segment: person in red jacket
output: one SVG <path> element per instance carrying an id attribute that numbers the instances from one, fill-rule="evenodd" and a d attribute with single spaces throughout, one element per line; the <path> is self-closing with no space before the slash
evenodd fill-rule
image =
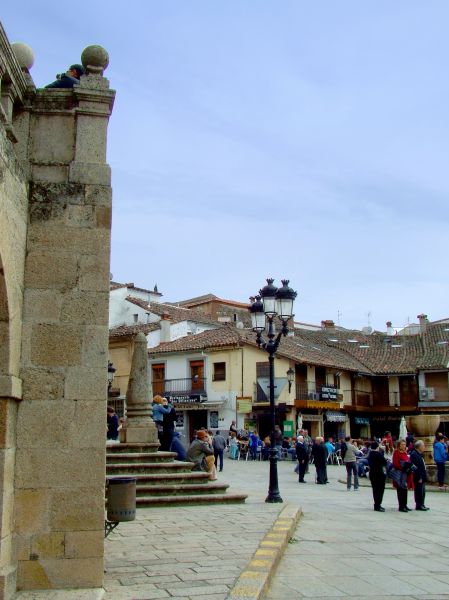
<path id="1" fill-rule="evenodd" d="M 407 499 L 408 489 L 413 489 L 413 483 L 412 466 L 409 455 L 407 453 L 405 440 L 399 440 L 396 448 L 393 454 L 392 460 L 393 466 L 396 470 L 401 471 L 403 475 L 400 484 L 393 480 L 393 484 L 397 491 L 398 503 L 398 510 L 401 512 L 410 512 L 411 510 L 407 505 Z"/>

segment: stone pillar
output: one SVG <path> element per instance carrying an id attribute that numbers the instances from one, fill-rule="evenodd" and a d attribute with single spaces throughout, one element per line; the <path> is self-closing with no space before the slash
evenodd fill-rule
<path id="1" fill-rule="evenodd" d="M 28 157 L 31 167 L 22 338 L 22 363 L 23 399 L 18 409 L 15 487 L 15 537 L 18 562 L 17 589 L 101 588 L 103 580 L 105 456 L 108 341 L 108 314 L 111 201 L 110 169 L 105 163 L 106 130 L 115 95 L 102 75 L 108 55 L 95 49 L 93 60 L 86 62 L 87 74 L 76 88 L 38 90 L 29 107 Z M 91 63 L 97 66 L 97 71 L 88 70 Z"/>
<path id="2" fill-rule="evenodd" d="M 150 395 L 148 355 L 146 336 L 141 332 L 136 335 L 134 342 L 134 349 L 126 397 L 127 417 L 120 434 L 120 441 L 128 443 L 149 443 L 158 444 L 158 437 L 156 427 L 152 417 L 152 408 L 149 397 Z"/>

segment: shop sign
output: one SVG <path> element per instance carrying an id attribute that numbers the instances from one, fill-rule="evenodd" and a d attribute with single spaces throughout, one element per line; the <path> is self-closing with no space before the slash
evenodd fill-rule
<path id="1" fill-rule="evenodd" d="M 338 399 L 338 389 L 334 386 L 326 386 L 321 388 L 321 398 L 324 400 L 333 400 L 337 401 Z"/>
<path id="2" fill-rule="evenodd" d="M 345 414 L 336 412 L 328 411 L 326 414 L 326 420 L 329 422 L 345 422 L 346 420 L 346 416 Z"/>
<path id="3" fill-rule="evenodd" d="M 354 423 L 357 425 L 370 425 L 370 421 L 369 418 L 363 417 L 355 417 L 354 419 Z"/>
<path id="4" fill-rule="evenodd" d="M 283 424 L 283 432 L 284 436 L 291 437 L 294 435 L 294 422 L 292 421 L 284 421 Z"/>
<path id="5" fill-rule="evenodd" d="M 172 396 L 170 397 L 171 401 L 175 404 L 188 404 L 205 402 L 208 399 L 204 396 L 198 395 L 194 395 L 190 396 Z"/>
<path id="6" fill-rule="evenodd" d="M 303 414 L 302 416 L 303 422 L 321 422 L 322 420 L 322 416 L 320 415 L 313 415 Z"/>
<path id="7" fill-rule="evenodd" d="M 315 401 L 306 401 L 306 407 L 308 408 L 325 409 L 331 409 L 340 408 L 340 404 L 337 402 Z"/>
<path id="8" fill-rule="evenodd" d="M 252 411 L 252 401 L 247 399 L 243 399 L 241 400 L 237 400 L 237 412 L 242 413 L 248 413 Z"/>

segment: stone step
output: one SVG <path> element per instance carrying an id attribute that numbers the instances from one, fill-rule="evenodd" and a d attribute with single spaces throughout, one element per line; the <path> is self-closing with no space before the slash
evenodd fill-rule
<path id="1" fill-rule="evenodd" d="M 173 461 L 175 462 L 150 462 L 128 463 L 107 463 L 106 468 L 106 475 L 128 475 L 133 476 L 139 473 L 143 474 L 147 473 L 149 474 L 153 472 L 162 473 L 182 472 L 186 473 L 190 473 L 195 463 Z"/>
<path id="2" fill-rule="evenodd" d="M 141 485 L 137 484 L 136 489 L 137 498 L 142 497 L 150 497 L 187 495 L 212 494 L 225 493 L 229 486 L 228 484 L 214 483 L 210 482 L 207 486 L 201 483 L 172 484 L 152 485 Z"/>
<path id="3" fill-rule="evenodd" d="M 210 480 L 207 472 L 194 472 L 157 473 L 153 474 L 136 474 L 130 473 L 126 475 L 137 478 L 137 486 L 148 485 L 146 486 L 157 485 L 178 485 L 195 483 L 205 486 Z"/>
<path id="4" fill-rule="evenodd" d="M 120 453 L 127 453 L 138 452 L 145 453 L 147 452 L 152 453 L 156 453 L 160 445 L 158 441 L 154 443 L 106 443 L 107 452 Z"/>
<path id="5" fill-rule="evenodd" d="M 154 507 L 184 505 L 213 504 L 232 503 L 244 503 L 248 495 L 240 494 L 206 494 L 204 495 L 190 495 L 143 497 L 138 497 L 136 500 L 136 504 L 138 508 L 149 507 Z"/>
<path id="6" fill-rule="evenodd" d="M 110 463 L 114 464 L 131 463 L 139 462 L 142 463 L 167 462 L 172 462 L 176 458 L 177 454 L 173 452 L 159 452 L 155 453 L 143 452 L 107 452 L 106 457 L 107 464 Z"/>

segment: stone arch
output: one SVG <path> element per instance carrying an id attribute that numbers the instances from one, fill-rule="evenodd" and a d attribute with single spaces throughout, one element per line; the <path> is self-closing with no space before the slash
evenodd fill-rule
<path id="1" fill-rule="evenodd" d="M 7 290 L 4 268 L 1 254 L 0 256 L 0 375 L 7 375 L 9 372 L 10 343 L 9 322 L 9 314 Z"/>

